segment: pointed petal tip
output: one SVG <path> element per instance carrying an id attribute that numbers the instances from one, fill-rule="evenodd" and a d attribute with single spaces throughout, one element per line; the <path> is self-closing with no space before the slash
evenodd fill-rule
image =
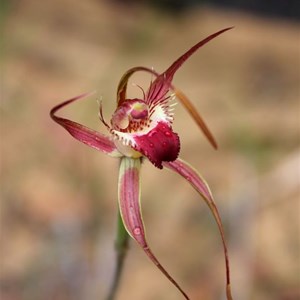
<path id="1" fill-rule="evenodd" d="M 211 140 L 212 147 L 213 145 L 214 150 L 218 150 L 219 148 L 219 147 L 216 141 L 214 139 L 213 143 Z"/>
<path id="2" fill-rule="evenodd" d="M 227 300 L 233 300 L 231 292 L 231 288 L 230 284 L 227 284 L 226 289 L 226 294 Z"/>
<path id="3" fill-rule="evenodd" d="M 65 118 L 60 117 L 56 115 L 56 112 L 68 105 L 77 100 L 83 99 L 95 93 L 95 91 L 86 93 L 72 98 L 61 103 L 52 108 L 50 112 L 50 115 L 53 120 L 64 128 L 77 140 L 99 151 L 103 152 L 112 156 L 120 156 L 120 154 L 117 150 L 115 145 L 109 137 L 78 123 Z"/>
<path id="4" fill-rule="evenodd" d="M 231 26 L 230 26 L 222 30 L 228 31 L 227 30 L 235 29 L 234 28 L 236 27 L 233 25 Z"/>
<path id="5" fill-rule="evenodd" d="M 66 106 L 77 100 L 79 100 L 87 97 L 92 95 L 96 93 L 96 91 L 91 91 L 93 92 L 89 92 L 81 94 L 63 102 L 53 107 L 50 111 L 50 115 L 53 120 L 56 120 L 57 116 L 55 116 L 55 113 L 59 110 L 65 106 Z"/>

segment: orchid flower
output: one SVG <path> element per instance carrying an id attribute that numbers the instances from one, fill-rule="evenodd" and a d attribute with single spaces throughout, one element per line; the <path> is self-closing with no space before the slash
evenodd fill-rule
<path id="1" fill-rule="evenodd" d="M 144 67 L 135 67 L 127 71 L 121 79 L 117 91 L 117 107 L 109 123 L 104 120 L 101 102 L 99 112 L 99 118 L 107 129 L 109 135 L 104 135 L 68 119 L 57 116 L 57 111 L 75 101 L 85 98 L 88 94 L 81 95 L 68 100 L 54 107 L 50 113 L 52 119 L 67 130 L 77 140 L 110 156 L 120 159 L 118 190 L 118 197 L 121 227 L 124 226 L 127 232 L 141 247 L 150 259 L 158 268 L 176 287 L 186 299 L 190 299 L 179 285 L 160 263 L 151 250 L 146 240 L 145 229 L 142 218 L 140 199 L 140 170 L 142 161 L 145 157 L 156 167 L 160 169 L 167 168 L 177 173 L 190 183 L 195 190 L 201 195 L 211 211 L 216 221 L 222 240 L 224 251 L 226 271 L 226 291 L 227 299 L 232 299 L 230 285 L 229 261 L 222 223 L 211 192 L 206 182 L 190 165 L 178 157 L 180 150 L 180 140 L 178 134 L 173 131 L 172 126 L 174 116 L 172 102 L 175 98 L 179 99 L 197 123 L 213 146 L 217 148 L 215 140 L 202 119 L 192 104 L 184 94 L 172 85 L 172 80 L 175 73 L 186 60 L 202 46 L 224 32 L 233 27 L 229 27 L 219 31 L 209 36 L 195 45 L 179 58 L 164 72 L 160 74 L 151 69 Z M 126 93 L 128 81 L 131 75 L 140 71 L 149 72 L 155 78 L 145 94 L 143 89 L 143 99 L 136 98 L 128 99 Z"/>

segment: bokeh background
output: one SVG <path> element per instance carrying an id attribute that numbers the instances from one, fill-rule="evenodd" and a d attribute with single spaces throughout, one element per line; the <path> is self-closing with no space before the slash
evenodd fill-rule
<path id="1" fill-rule="evenodd" d="M 174 83 L 187 94 L 207 121 L 220 146 L 218 151 L 213 150 L 181 105 L 177 106 L 174 128 L 181 136 L 181 156 L 195 166 L 209 182 L 224 221 L 232 267 L 233 293 L 238 300 L 300 300 L 299 281 L 299 187 L 300 167 L 299 134 L 299 23 L 296 1 L 264 1 L 260 8 L 245 1 L 211 1 L 141 1 L 59 0 L 43 1 L 31 0 L 13 1 L 5 0 L 1 7 L 1 26 L 3 33 L 1 60 L 1 195 L 0 217 L 1 231 L 0 300 L 95 300 L 104 299 L 112 278 L 114 263 L 114 238 L 116 226 L 118 162 L 77 142 L 49 118 L 49 109 L 59 102 L 85 92 L 96 90 L 97 94 L 64 110 L 64 115 L 98 130 L 106 131 L 97 118 L 98 101 L 102 97 L 106 119 L 114 112 L 117 84 L 122 74 L 131 67 L 141 65 L 163 71 L 180 55 L 199 40 L 220 29 L 234 25 L 235 29 L 224 34 L 197 52 L 176 74 Z M 221 243 L 217 228 L 208 209 L 191 187 L 178 176 L 168 171 L 160 171 L 145 161 L 142 172 L 142 205 L 149 243 L 155 254 L 193 299 L 224 299 L 224 264 Z M 147 300 L 182 299 L 181 295 L 161 274 L 133 241 L 131 242 L 117 300 Z M 131 81 L 147 88 L 150 78 L 141 72 Z M 141 95 L 137 87 L 130 87 L 131 95 Z"/>

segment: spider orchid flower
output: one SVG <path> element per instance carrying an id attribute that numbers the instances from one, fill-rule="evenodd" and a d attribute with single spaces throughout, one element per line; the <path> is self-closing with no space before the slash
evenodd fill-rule
<path id="1" fill-rule="evenodd" d="M 232 28 L 230 27 L 219 31 L 202 40 L 181 56 L 163 73 L 159 74 L 153 70 L 145 67 L 136 67 L 129 70 L 124 74 L 120 81 L 117 92 L 117 107 L 108 124 L 104 119 L 100 102 L 99 118 L 106 127 L 109 135 L 104 135 L 73 121 L 57 116 L 57 111 L 70 104 L 89 95 L 85 94 L 70 99 L 54 107 L 50 113 L 52 119 L 67 130 L 74 138 L 87 145 L 113 157 L 120 158 L 118 190 L 119 209 L 123 224 L 127 232 L 141 247 L 150 259 L 167 278 L 173 283 L 186 299 L 190 298 L 160 263 L 151 250 L 147 242 L 142 218 L 140 200 L 140 174 L 141 162 L 145 156 L 153 165 L 160 169 L 164 167 L 177 173 L 190 183 L 195 190 L 200 194 L 210 209 L 216 221 L 221 236 L 224 251 L 226 271 L 226 291 L 227 299 L 231 299 L 229 263 L 222 222 L 209 187 L 202 177 L 187 163 L 178 157 L 180 149 L 180 140 L 178 134 L 172 130 L 173 114 L 173 104 L 169 103 L 177 97 L 194 119 L 213 146 L 217 148 L 216 142 L 202 119 L 186 96 L 172 85 L 172 80 L 175 73 L 188 58 L 202 46 L 224 32 Z M 139 71 L 149 72 L 155 79 L 145 94 L 143 90 L 143 99 L 135 98 L 129 100 L 126 96 L 127 84 L 131 75 Z"/>

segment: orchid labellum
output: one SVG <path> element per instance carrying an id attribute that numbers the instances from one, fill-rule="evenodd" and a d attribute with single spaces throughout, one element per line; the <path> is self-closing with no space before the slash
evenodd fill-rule
<path id="1" fill-rule="evenodd" d="M 77 100 L 84 98 L 89 94 L 80 95 L 55 106 L 50 113 L 53 120 L 62 126 L 76 139 L 85 144 L 109 155 L 120 159 L 120 165 L 118 187 L 118 193 L 120 217 L 119 228 L 124 229 L 123 236 L 125 242 L 127 233 L 138 243 L 151 260 L 159 269 L 176 287 L 186 299 L 190 299 L 179 285 L 159 262 L 152 252 L 147 242 L 140 206 L 140 170 L 142 161 L 145 156 L 156 167 L 160 169 L 167 168 L 177 173 L 189 182 L 192 186 L 202 197 L 210 209 L 217 223 L 221 236 L 224 250 L 226 271 L 226 289 L 227 299 L 231 299 L 229 263 L 223 228 L 219 214 L 209 187 L 202 177 L 188 164 L 178 157 L 180 150 L 180 137 L 172 130 L 173 116 L 173 106 L 172 102 L 175 98 L 179 99 L 202 130 L 213 146 L 217 149 L 217 144 L 204 122 L 191 103 L 183 93 L 172 85 L 172 80 L 175 73 L 184 62 L 196 51 L 202 46 L 219 35 L 232 28 L 226 28 L 211 35 L 198 43 L 180 57 L 164 72 L 160 74 L 151 69 L 144 67 L 135 67 L 127 71 L 120 80 L 117 92 L 117 107 L 109 123 L 104 120 L 101 103 L 99 117 L 108 130 L 108 135 L 104 135 L 73 121 L 57 116 L 57 111 Z M 135 98 L 129 100 L 126 96 L 127 84 L 131 75 L 138 71 L 149 72 L 155 79 L 150 85 L 146 93 L 143 93 L 143 99 Z"/>

